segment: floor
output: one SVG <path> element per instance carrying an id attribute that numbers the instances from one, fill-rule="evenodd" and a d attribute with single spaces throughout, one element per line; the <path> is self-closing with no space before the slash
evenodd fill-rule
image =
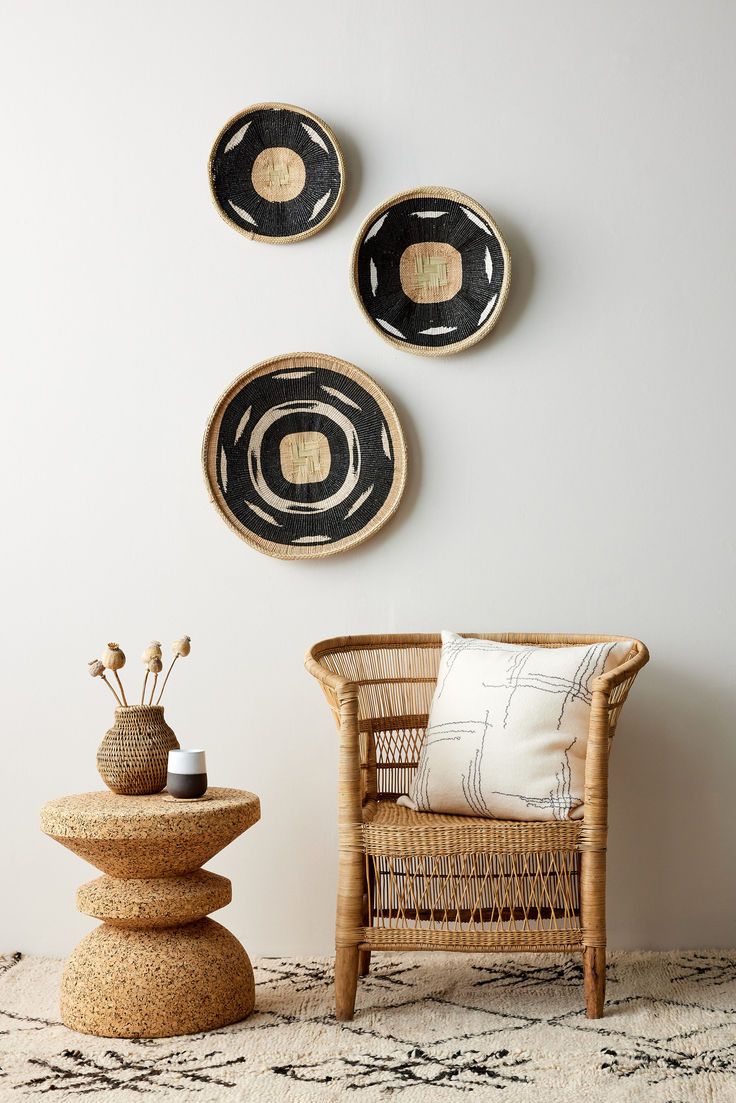
<path id="1" fill-rule="evenodd" d="M 213 1033 L 150 1041 L 93 1038 L 66 1030 L 58 1021 L 59 961 L 13 954 L 0 958 L 0 1101 L 50 1097 L 59 1102 L 88 1096 L 113 1103 L 178 1100 L 279 1101 L 385 1101 L 401 1089 L 403 1103 L 475 1098 L 503 1103 L 580 1100 L 584 1103 L 736 1103 L 736 951 L 685 951 L 674 954 L 617 954 L 610 958 L 606 1015 L 599 1021 L 587 1021 L 582 1010 L 582 974 L 578 961 L 548 956 L 377 955 L 370 976 L 360 982 L 355 1021 L 338 1026 L 332 1014 L 332 961 L 263 958 L 256 961 L 257 1011 L 246 1021 Z"/>

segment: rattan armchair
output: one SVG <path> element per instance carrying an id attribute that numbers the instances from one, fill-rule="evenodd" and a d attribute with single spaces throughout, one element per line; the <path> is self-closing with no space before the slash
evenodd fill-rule
<path id="1" fill-rule="evenodd" d="M 416 634 L 335 638 L 318 643 L 307 653 L 306 668 L 321 684 L 339 727 L 339 850 L 335 978 L 337 1019 L 345 1021 L 353 1017 L 358 977 L 369 972 L 371 951 L 431 950 L 582 953 L 587 1017 L 601 1017 L 605 995 L 605 901 L 608 756 L 619 713 L 637 673 L 648 662 L 648 649 L 637 640 L 625 662 L 595 681 L 585 771 L 585 811 L 583 820 L 519 822 L 415 812 L 396 804 L 398 796 L 408 791 L 416 767 L 439 668 L 441 636 Z M 620 637 L 472 633 L 483 639 L 551 647 L 609 641 Z"/>

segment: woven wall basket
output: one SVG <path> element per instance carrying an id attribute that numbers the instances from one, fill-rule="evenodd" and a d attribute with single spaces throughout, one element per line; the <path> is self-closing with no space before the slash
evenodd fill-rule
<path id="1" fill-rule="evenodd" d="M 218 401 L 207 427 L 203 445 L 203 465 L 211 499 L 229 526 L 244 540 L 261 552 L 283 559 L 318 558 L 344 551 L 373 535 L 395 512 L 405 484 L 407 450 L 396 412 L 385 394 L 367 374 L 349 363 L 324 354 L 294 352 L 260 363 L 239 377 Z"/>
<path id="2" fill-rule="evenodd" d="M 494 220 L 477 202 L 460 192 L 440 187 L 425 187 L 398 193 L 375 209 L 363 223 L 354 246 L 352 269 L 353 286 L 360 307 L 379 333 L 394 346 L 427 356 L 449 355 L 468 347 L 485 337 L 497 322 L 509 290 L 511 267 L 508 249 Z"/>
<path id="3" fill-rule="evenodd" d="M 322 229 L 336 213 L 344 188 L 345 172 L 342 154 L 333 133 L 323 121 L 302 108 L 280 103 L 266 103 L 250 106 L 233 117 L 223 128 L 215 141 L 209 160 L 209 173 L 212 196 L 221 215 L 230 225 L 249 238 L 274 243 L 292 243 L 308 237 Z"/>

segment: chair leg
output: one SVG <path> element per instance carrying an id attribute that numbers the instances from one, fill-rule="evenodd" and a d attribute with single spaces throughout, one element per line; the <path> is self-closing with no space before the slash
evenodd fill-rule
<path id="1" fill-rule="evenodd" d="M 606 978 L 606 950 L 602 947 L 592 947 L 588 946 L 583 949 L 583 964 L 586 1010 L 587 1017 L 593 1019 L 602 1017 L 605 998 Z"/>
<path id="2" fill-rule="evenodd" d="M 337 1021 L 350 1021 L 354 1014 L 359 964 L 359 945 L 364 938 L 363 905 L 366 873 L 361 826 L 363 821 L 360 766 L 357 689 L 350 693 L 346 690 L 339 696 L 341 737 L 340 742 L 338 804 L 339 838 L 337 899 L 335 934 L 336 955 L 335 962 L 335 1000 Z"/>
<path id="3" fill-rule="evenodd" d="M 357 986 L 359 963 L 359 951 L 357 946 L 341 946 L 336 948 L 335 967 L 335 988 L 336 1016 L 338 1021 L 349 1021 L 353 1019 Z"/>

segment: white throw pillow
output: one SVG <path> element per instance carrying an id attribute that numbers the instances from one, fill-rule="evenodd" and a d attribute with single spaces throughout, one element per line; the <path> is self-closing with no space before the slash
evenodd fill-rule
<path id="1" fill-rule="evenodd" d="M 577 819 L 583 815 L 585 761 L 592 696 L 592 683 L 599 675 L 623 663 L 632 649 L 632 641 L 546 648 L 459 637 L 452 632 L 443 632 L 440 668 L 419 763 L 410 795 L 400 797 L 398 803 L 417 810 L 531 821 Z"/>

